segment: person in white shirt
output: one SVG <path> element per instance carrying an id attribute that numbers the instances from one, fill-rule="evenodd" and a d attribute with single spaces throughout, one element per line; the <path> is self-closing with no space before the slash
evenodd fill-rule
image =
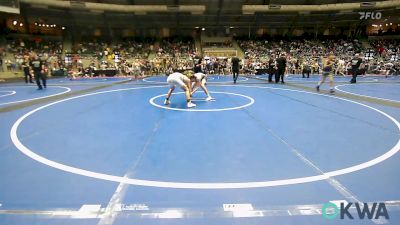
<path id="1" fill-rule="evenodd" d="M 176 86 L 177 86 L 184 90 L 187 102 L 187 108 L 191 108 L 196 106 L 197 105 L 191 102 L 191 81 L 194 81 L 195 79 L 192 71 L 188 72 L 185 72 L 186 75 L 176 72 L 169 75 L 167 79 L 167 83 L 170 85 L 170 89 L 168 91 L 166 98 L 164 102 L 165 105 L 169 105 L 171 102 L 170 103 L 170 98 Z"/>
<path id="2" fill-rule="evenodd" d="M 195 80 L 192 85 L 192 90 L 191 95 L 192 95 L 197 91 L 199 87 L 201 87 L 207 96 L 206 101 L 210 101 L 213 100 L 213 99 L 210 94 L 206 86 L 207 76 L 206 74 L 202 73 L 196 73 L 193 75 L 195 78 Z"/>

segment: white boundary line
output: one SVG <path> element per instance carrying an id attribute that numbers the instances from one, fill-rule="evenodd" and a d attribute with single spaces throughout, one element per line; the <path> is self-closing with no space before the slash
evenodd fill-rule
<path id="1" fill-rule="evenodd" d="M 66 89 L 66 91 L 59 93 L 54 94 L 52 95 L 48 95 L 40 97 L 28 99 L 21 100 L 17 101 L 2 103 L 0 103 L 0 106 L 5 105 L 17 103 L 29 101 L 34 100 L 46 98 L 55 96 L 67 93 L 71 91 L 71 89 L 67 87 L 59 86 L 50 86 L 47 88 L 52 87 L 54 87 Z M 29 86 L 29 88 L 34 88 L 30 86 Z"/>
<path id="2" fill-rule="evenodd" d="M 16 94 L 16 91 L 1 91 L 0 89 L 0 92 L 11 92 L 9 94 L 1 95 L 0 96 L 0 97 L 4 97 Z"/>
<path id="3" fill-rule="evenodd" d="M 252 98 L 248 96 L 234 93 L 224 92 L 215 92 L 209 92 L 211 93 L 216 93 L 232 95 L 239 96 L 246 98 L 251 101 L 250 102 L 244 105 L 239 106 L 235 107 L 224 108 L 216 109 L 208 109 L 182 108 L 173 108 L 156 104 L 154 101 L 154 100 L 163 96 L 164 96 L 168 95 L 166 94 L 159 95 L 154 97 L 149 100 L 150 104 L 156 107 L 169 110 L 180 111 L 199 112 L 217 112 L 222 111 L 235 110 L 247 107 L 253 104 L 254 104 L 255 100 Z M 183 92 L 176 92 L 178 93 L 173 93 L 173 95 L 185 93 Z"/>
<path id="4" fill-rule="evenodd" d="M 232 80 L 230 81 L 218 81 L 206 82 L 210 84 L 219 83 L 230 83 L 234 81 Z M 237 81 L 239 82 L 242 81 L 247 81 L 250 79 L 248 78 L 243 76 L 239 76 Z M 224 76 L 226 76 L 232 78 L 232 76 L 226 75 Z M 211 76 L 210 78 L 215 78 L 213 77 Z M 215 80 L 217 79 L 213 79 Z"/>
<path id="5" fill-rule="evenodd" d="M 58 82 L 50 83 L 47 85 L 55 85 L 59 84 L 66 85 L 98 85 L 108 83 L 119 82 L 133 80 L 130 78 L 114 78 L 115 80 L 107 80 L 110 78 L 105 78 L 100 80 L 98 77 L 97 80 L 86 78 L 87 80 L 87 82 L 86 82 L 82 80 L 72 80 L 68 79 L 64 80 L 58 80 Z M 116 80 L 118 79 L 120 79 L 121 80 Z M 91 81 L 93 82 L 90 82 Z"/>
<path id="6" fill-rule="evenodd" d="M 256 188 L 278 186 L 299 184 L 317 181 L 325 180 L 331 177 L 342 175 L 358 171 L 373 166 L 382 162 L 396 154 L 400 149 L 400 138 L 397 142 L 390 150 L 375 158 L 366 162 L 352 166 L 337 170 L 330 171 L 319 175 L 295 178 L 277 180 L 254 182 L 211 183 L 197 183 L 175 182 L 169 182 L 149 180 L 134 179 L 90 171 L 62 164 L 48 159 L 35 153 L 21 143 L 18 137 L 17 132 L 18 128 L 22 121 L 31 115 L 40 110 L 53 105 L 70 100 L 93 95 L 130 90 L 161 87 L 159 85 L 154 87 L 149 87 L 129 88 L 98 92 L 72 97 L 47 104 L 37 108 L 21 116 L 13 125 L 10 131 L 10 137 L 15 146 L 25 155 L 39 162 L 51 167 L 64 171 L 84 176 L 105 180 L 121 183 L 144 186 L 168 188 L 199 189 L 228 189 L 251 188 Z M 290 89 L 266 87 L 237 85 L 238 86 L 226 85 L 221 86 L 242 87 L 279 90 L 280 90 L 317 95 L 338 99 L 365 107 L 381 114 L 386 117 L 396 125 L 400 132 L 400 123 L 391 116 L 380 110 L 359 102 L 329 95 Z"/>
<path id="7" fill-rule="evenodd" d="M 366 95 L 358 94 L 351 92 L 345 91 L 339 88 L 339 87 L 346 86 L 351 86 L 355 84 L 342 84 L 344 85 L 339 85 L 335 86 L 335 89 L 341 92 L 349 94 L 363 97 L 367 97 L 375 99 L 383 100 L 393 102 L 400 103 L 400 101 L 391 99 L 382 98 Z M 374 83 L 363 83 L 366 84 L 370 85 L 372 84 L 376 84 Z M 363 85 L 361 84 L 357 84 L 357 86 L 359 85 Z M 399 85 L 397 84 L 391 84 L 394 85 Z M 387 85 L 386 82 L 385 85 Z M 390 84 L 389 82 L 388 84 Z"/>
<path id="8" fill-rule="evenodd" d="M 143 77 L 142 81 L 150 83 L 168 83 L 165 81 L 166 82 L 160 81 L 154 81 L 148 80 L 148 78 L 159 77 L 165 77 L 163 76 L 152 76 L 144 78 Z"/>

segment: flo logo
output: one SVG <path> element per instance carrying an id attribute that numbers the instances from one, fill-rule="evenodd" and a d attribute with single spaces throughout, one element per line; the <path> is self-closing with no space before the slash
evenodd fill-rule
<path id="1" fill-rule="evenodd" d="M 340 207 L 333 203 L 330 202 L 323 205 L 322 210 L 322 216 L 327 219 L 336 219 L 339 215 L 341 220 L 347 218 L 353 220 L 354 218 L 354 209 L 352 214 L 349 209 L 355 207 L 359 219 L 378 219 L 383 216 L 385 219 L 389 219 L 389 215 L 387 211 L 385 203 L 374 203 L 370 204 L 366 203 L 340 203 Z"/>
<path id="2" fill-rule="evenodd" d="M 380 12 L 359 12 L 360 16 L 360 20 L 366 19 L 364 20 L 370 19 L 374 19 L 378 20 L 382 18 L 382 13 Z"/>

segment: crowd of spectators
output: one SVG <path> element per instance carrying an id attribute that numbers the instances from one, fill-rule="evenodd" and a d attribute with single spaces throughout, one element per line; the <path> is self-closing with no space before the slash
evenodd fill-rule
<path id="1" fill-rule="evenodd" d="M 165 38 L 155 45 L 155 49 L 156 53 L 155 57 L 150 61 L 152 70 L 151 68 L 152 73 L 157 74 L 161 74 L 170 73 L 174 70 L 182 71 L 188 69 L 193 68 L 193 58 L 196 54 L 196 50 L 194 46 L 194 42 L 193 39 L 183 39 Z"/>
<path id="2" fill-rule="evenodd" d="M 78 75 L 87 76 L 95 75 L 94 71 L 116 70 L 116 74 L 140 77 L 145 75 L 164 74 L 191 69 L 195 66 L 198 55 L 193 39 L 167 38 L 159 41 L 153 40 L 140 40 L 130 39 L 115 41 L 111 43 L 99 41 L 82 41 L 73 45 L 72 52 L 68 53 L 63 52 L 63 46 L 61 41 L 43 40 L 39 38 L 25 39 L 20 38 L 8 40 L 0 49 L 0 68 L 9 71 L 20 71 L 24 62 L 28 63 L 33 54 L 38 55 L 46 64 L 50 71 L 57 70 L 67 70 Z M 294 39 L 290 40 L 282 39 L 277 40 L 269 39 L 253 39 L 237 40 L 245 55 L 241 65 L 246 73 L 254 73 L 260 69 L 267 69 L 271 67 L 271 62 L 278 58 L 281 53 L 286 53 L 287 67 L 287 73 L 300 74 L 307 68 L 313 73 L 321 73 L 321 57 L 332 53 L 336 56 L 337 74 L 346 74 L 349 64 L 355 53 L 360 53 L 363 58 L 363 68 L 366 73 L 373 74 L 399 74 L 400 40 L 390 40 L 370 41 L 370 49 L 358 40 L 333 39 Z M 209 57 L 205 55 L 200 61 L 202 70 L 211 74 L 231 74 L 231 58 L 221 57 Z"/>
<path id="3" fill-rule="evenodd" d="M 129 58 L 144 58 L 148 56 L 153 47 L 152 45 L 152 41 L 142 41 L 131 39 L 125 39 L 127 40 L 122 40 L 110 42 L 96 40 L 88 41 L 81 41 L 73 45 L 72 49 L 72 53 L 77 54 L 86 57 L 95 56 L 99 58 L 107 57 L 111 56 L 113 52 L 118 52 L 121 56 Z"/>
<path id="4" fill-rule="evenodd" d="M 29 63 L 31 59 L 37 55 L 44 61 L 47 63 L 49 68 L 58 68 L 63 67 L 62 52 L 63 54 L 63 46 L 61 41 L 49 40 L 44 40 L 40 38 L 14 38 L 6 41 L 6 44 L 1 48 L 0 53 L 0 66 L 1 70 L 5 70 L 11 72 L 21 71 L 24 63 Z"/>
<path id="5" fill-rule="evenodd" d="M 363 71 L 367 73 L 384 74 L 398 74 L 399 66 L 399 62 L 398 58 L 400 54 L 399 46 L 399 42 L 395 40 L 375 42 L 371 42 L 372 49 L 365 48 L 359 40 L 330 39 L 322 40 L 309 40 L 305 39 L 297 40 L 254 40 L 238 40 L 239 45 L 245 53 L 245 58 L 243 64 L 244 69 L 250 72 L 254 72 L 260 69 L 268 69 L 270 65 L 270 60 L 275 60 L 282 52 L 286 53 L 287 63 L 287 73 L 298 74 L 303 72 L 304 68 L 310 68 L 312 74 L 321 72 L 321 65 L 320 58 L 332 53 L 336 56 L 336 74 L 345 74 L 350 66 L 349 62 L 356 53 L 360 53 L 364 56 Z"/>
<path id="6" fill-rule="evenodd" d="M 231 59 L 233 58 L 224 57 L 220 57 L 206 56 L 197 60 L 195 58 L 195 63 L 196 61 L 200 64 L 199 66 L 204 73 L 208 74 L 223 74 L 221 75 L 231 74 L 232 70 L 231 71 L 232 64 Z"/>
<path id="7" fill-rule="evenodd" d="M 125 40 L 111 43 L 99 42 L 86 42 L 75 45 L 74 50 L 74 56 L 71 62 L 76 73 L 80 75 L 89 75 L 91 71 L 104 70 L 118 70 L 117 74 L 124 75 L 133 75 L 139 77 L 146 75 L 171 73 L 174 70 L 184 70 L 193 68 L 193 62 L 192 58 L 195 54 L 194 43 L 192 39 L 163 39 L 158 42 L 153 40 L 149 41 Z M 86 60 L 91 62 L 90 67 L 82 68 L 82 62 Z"/>
<path id="8" fill-rule="evenodd" d="M 368 66 L 368 70 L 375 74 L 394 74 L 398 75 L 400 67 L 399 61 L 400 61 L 400 40 L 380 40 L 376 41 L 371 41 L 370 44 L 372 48 L 368 51 L 375 55 L 371 57 L 370 61 L 367 66 Z"/>

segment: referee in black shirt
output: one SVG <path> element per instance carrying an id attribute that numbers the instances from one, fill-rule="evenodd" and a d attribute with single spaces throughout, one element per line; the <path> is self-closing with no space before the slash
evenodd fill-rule
<path id="1" fill-rule="evenodd" d="M 272 54 L 268 62 L 268 82 L 272 82 L 272 78 L 273 74 L 275 74 L 276 71 L 275 70 L 276 63 L 274 59 L 274 55 L 273 57 Z"/>
<path id="2" fill-rule="evenodd" d="M 236 57 L 233 57 L 231 63 L 232 61 L 232 69 L 234 84 L 235 82 L 235 85 L 238 78 L 239 74 L 240 64 L 239 66 L 240 59 Z"/>
<path id="3" fill-rule="evenodd" d="M 276 59 L 276 63 L 277 69 L 275 75 L 275 82 L 277 83 L 281 80 L 282 85 L 284 82 L 284 76 L 286 68 L 286 60 L 285 53 L 281 53 L 280 57 Z"/>
<path id="4" fill-rule="evenodd" d="M 360 58 L 358 52 L 353 59 L 352 59 L 350 63 L 351 63 L 351 68 L 350 72 L 352 76 L 352 80 L 351 78 L 350 83 L 356 83 L 356 79 L 359 72 L 360 66 L 362 62 L 362 59 Z"/>
<path id="5" fill-rule="evenodd" d="M 42 85 L 40 81 L 41 80 L 43 84 L 44 88 L 46 88 L 46 78 L 44 72 L 44 64 L 42 60 L 37 56 L 35 56 L 35 57 L 32 61 L 31 59 L 30 65 L 32 68 L 34 72 L 35 80 L 39 90 L 43 89 Z"/>
<path id="6" fill-rule="evenodd" d="M 194 59 L 194 70 L 193 68 L 194 73 L 202 73 L 202 57 L 196 55 Z"/>
<path id="7" fill-rule="evenodd" d="M 25 78 L 25 83 L 28 83 L 29 80 L 29 83 L 33 83 L 32 76 L 30 73 L 30 67 L 28 62 L 26 61 L 28 60 L 24 60 L 22 64 L 22 66 Z"/>

